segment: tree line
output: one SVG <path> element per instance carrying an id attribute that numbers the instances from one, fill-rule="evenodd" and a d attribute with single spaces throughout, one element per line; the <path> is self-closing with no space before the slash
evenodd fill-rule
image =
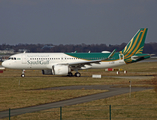
<path id="1" fill-rule="evenodd" d="M 126 45 L 126 43 L 123 43 L 119 45 L 114 45 L 98 44 L 87 44 L 81 43 L 83 44 L 75 44 L 77 45 L 71 44 L 64 45 L 62 44 L 58 45 L 48 44 L 19 44 L 15 45 L 3 44 L 0 45 L 0 50 L 8 50 L 12 49 L 16 52 L 19 52 L 19 50 L 27 50 L 29 52 L 76 52 L 74 51 L 81 52 L 95 52 L 110 51 L 114 51 L 112 50 L 116 49 L 116 51 L 120 51 L 123 50 Z M 156 54 L 157 56 L 157 44 L 156 42 L 154 43 L 145 43 L 144 49 L 143 53 Z"/>

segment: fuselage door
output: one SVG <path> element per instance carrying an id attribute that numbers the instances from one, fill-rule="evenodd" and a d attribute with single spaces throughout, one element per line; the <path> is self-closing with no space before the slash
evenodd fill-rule
<path id="1" fill-rule="evenodd" d="M 124 60 L 124 55 L 123 54 L 119 54 L 119 58 L 120 60 Z"/>
<path id="2" fill-rule="evenodd" d="M 26 56 L 24 53 L 22 56 L 22 64 L 26 64 L 27 61 Z"/>
<path id="3" fill-rule="evenodd" d="M 65 63 L 67 61 L 67 57 L 65 55 L 64 59 Z"/>
<path id="4" fill-rule="evenodd" d="M 62 56 L 61 58 L 61 62 L 66 62 L 67 61 L 67 57 L 66 56 Z"/>
<path id="5" fill-rule="evenodd" d="M 62 58 L 61 56 L 61 62 L 65 61 L 64 60 L 63 56 Z"/>

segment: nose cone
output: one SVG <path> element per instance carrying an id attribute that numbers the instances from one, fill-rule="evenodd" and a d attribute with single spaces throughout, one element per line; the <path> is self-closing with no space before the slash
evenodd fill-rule
<path id="1" fill-rule="evenodd" d="M 2 62 L 2 66 L 5 67 L 5 62 Z"/>
<path id="2" fill-rule="evenodd" d="M 9 65 L 7 61 L 3 61 L 5 62 L 2 62 L 2 66 L 5 67 L 9 67 Z"/>

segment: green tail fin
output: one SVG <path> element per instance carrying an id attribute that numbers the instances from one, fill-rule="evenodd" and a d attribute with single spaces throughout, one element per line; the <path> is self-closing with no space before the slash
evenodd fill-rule
<path id="1" fill-rule="evenodd" d="M 138 30 L 138 31 L 130 41 L 125 47 L 122 51 L 119 52 L 124 55 L 124 59 L 126 63 L 128 63 L 132 62 L 131 56 L 138 54 L 142 54 L 144 46 L 146 36 L 147 32 L 148 29 L 146 28 L 142 28 Z"/>

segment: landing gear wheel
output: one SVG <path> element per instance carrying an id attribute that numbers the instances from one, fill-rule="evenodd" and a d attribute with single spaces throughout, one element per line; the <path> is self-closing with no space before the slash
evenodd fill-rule
<path id="1" fill-rule="evenodd" d="M 76 72 L 75 75 L 76 77 L 80 77 L 82 75 L 78 72 Z"/>
<path id="2" fill-rule="evenodd" d="M 25 74 L 20 74 L 22 75 L 20 76 L 24 78 L 25 76 Z"/>
<path id="3" fill-rule="evenodd" d="M 72 77 L 74 75 L 70 72 L 69 71 L 68 76 Z"/>

